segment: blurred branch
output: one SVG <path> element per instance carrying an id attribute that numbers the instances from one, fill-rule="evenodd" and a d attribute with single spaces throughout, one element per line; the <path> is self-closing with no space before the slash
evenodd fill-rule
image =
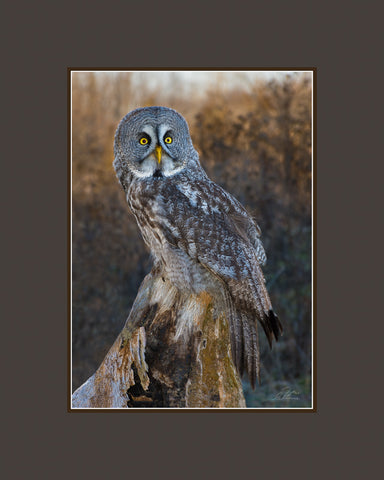
<path id="1" fill-rule="evenodd" d="M 270 290 L 270 289 L 276 281 L 280 276 L 286 269 L 285 265 L 284 267 L 283 265 L 274 276 L 268 281 L 267 285 L 267 289 Z"/>

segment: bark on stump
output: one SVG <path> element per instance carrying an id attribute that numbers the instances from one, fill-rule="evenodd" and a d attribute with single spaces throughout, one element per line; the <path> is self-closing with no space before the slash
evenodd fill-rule
<path id="1" fill-rule="evenodd" d="M 206 292 L 198 294 L 182 294 L 154 270 L 144 278 L 129 316 L 124 327 L 95 374 L 72 394 L 72 408 L 93 408 L 182 407 L 186 408 L 233 407 L 246 407 L 241 382 L 232 360 L 230 347 L 229 324 L 225 314 L 225 300 L 219 295 L 214 297 Z"/>

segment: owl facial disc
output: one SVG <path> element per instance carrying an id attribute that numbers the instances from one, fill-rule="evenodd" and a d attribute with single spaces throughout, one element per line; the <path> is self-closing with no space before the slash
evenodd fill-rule
<path id="1" fill-rule="evenodd" d="M 181 115 L 174 110 L 163 107 L 146 107 L 134 110 L 125 116 L 118 126 L 115 137 L 115 159 L 114 164 L 117 175 L 123 185 L 127 185 L 134 179 L 145 179 L 171 177 L 186 169 L 201 170 L 198 160 L 198 155 L 193 147 L 187 123 Z"/>

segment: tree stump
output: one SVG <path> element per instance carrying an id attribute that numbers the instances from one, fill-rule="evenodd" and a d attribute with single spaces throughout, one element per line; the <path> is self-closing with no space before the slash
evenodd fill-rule
<path id="1" fill-rule="evenodd" d="M 226 304 L 224 296 L 214 296 L 204 291 L 198 294 L 182 293 L 175 288 L 154 269 L 143 281 L 124 327 L 95 374 L 72 394 L 72 408 L 159 408 L 163 407 L 186 408 L 245 407 L 242 385 L 231 355 L 229 324 L 226 314 Z"/>

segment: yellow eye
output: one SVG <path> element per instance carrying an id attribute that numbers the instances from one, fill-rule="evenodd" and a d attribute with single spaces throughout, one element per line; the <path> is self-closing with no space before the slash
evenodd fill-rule
<path id="1" fill-rule="evenodd" d="M 169 136 L 165 138 L 164 141 L 166 144 L 171 144 L 173 140 L 171 140 L 173 139 Z"/>
<path id="2" fill-rule="evenodd" d="M 145 145 L 148 144 L 148 139 L 145 137 L 141 137 L 139 141 L 141 145 Z"/>

